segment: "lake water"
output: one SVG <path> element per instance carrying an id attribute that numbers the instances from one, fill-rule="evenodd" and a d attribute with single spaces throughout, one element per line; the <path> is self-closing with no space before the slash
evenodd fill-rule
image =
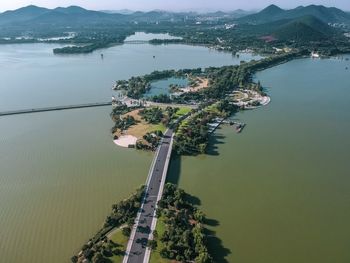
<path id="1" fill-rule="evenodd" d="M 157 34 L 141 32 L 136 32 L 136 33 L 132 35 L 127 37 L 125 40 L 126 42 L 129 41 L 149 41 L 155 39 L 160 39 L 164 40 L 173 39 L 183 39 L 180 37 L 173 36 L 167 33 L 165 34 Z"/>
<path id="2" fill-rule="evenodd" d="M 187 87 L 189 82 L 188 79 L 184 78 L 167 78 L 169 79 L 160 80 L 152 82 L 151 85 L 150 90 L 144 95 L 147 97 L 151 97 L 153 96 L 162 94 L 169 95 L 171 94 L 171 90 L 170 85 L 177 85 L 181 87 Z"/>
<path id="3" fill-rule="evenodd" d="M 113 126 L 109 116 L 110 107 L 84 109 L 2 117 L 0 121 L 0 246 L 1 262 L 11 263 L 24 262 L 50 262 L 54 263 L 69 262 L 70 257 L 100 228 L 113 203 L 127 197 L 136 187 L 145 182 L 153 154 L 118 148 L 113 144 L 109 129 Z M 170 45 L 162 46 L 128 44 L 94 52 L 88 55 L 54 56 L 51 50 L 60 45 L 36 44 L 0 45 L 0 111 L 17 109 L 104 101 L 110 100 L 112 95 L 111 87 L 115 80 L 123 79 L 152 72 L 153 70 L 191 68 L 237 64 L 242 59 L 251 59 L 250 54 L 238 59 L 227 53 L 217 52 L 206 48 L 181 45 Z M 104 60 L 101 59 L 100 53 L 104 53 Z"/>
<path id="4" fill-rule="evenodd" d="M 26 108 L 106 101 L 111 100 L 112 92 L 111 88 L 115 80 L 128 79 L 134 75 L 142 75 L 157 70 L 191 68 L 237 64 L 242 60 L 248 60 L 259 57 L 244 53 L 239 59 L 229 53 L 219 52 L 203 47 L 198 47 L 182 45 L 160 45 L 138 44 L 127 44 L 97 51 L 91 54 L 83 55 L 53 55 L 52 50 L 58 45 L 40 44 L 26 44 L 24 45 L 0 45 L 0 77 L 1 81 L 0 96 L 0 111 Z M 101 59 L 100 53 L 104 53 L 104 59 Z"/>
<path id="5" fill-rule="evenodd" d="M 260 72 L 257 76 L 272 98 L 272 102 L 268 106 L 255 110 L 240 113 L 233 117 L 248 124 L 241 134 L 236 134 L 231 127 L 222 127 L 211 140 L 210 156 L 176 158 L 172 162 L 169 181 L 179 182 L 180 186 L 199 199 L 203 209 L 210 219 L 211 230 L 215 231 L 222 243 L 216 240 L 210 244 L 216 251 L 217 262 L 262 263 L 316 263 L 350 262 L 350 251 L 348 246 L 350 242 L 350 142 L 349 138 L 350 124 L 350 71 L 344 68 L 350 66 L 350 62 L 332 59 L 324 60 L 301 59 Z"/>

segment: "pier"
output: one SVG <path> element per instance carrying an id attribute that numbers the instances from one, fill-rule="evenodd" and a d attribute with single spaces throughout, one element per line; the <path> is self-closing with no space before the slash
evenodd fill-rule
<path id="1" fill-rule="evenodd" d="M 224 118 L 216 118 L 215 117 L 214 122 L 208 124 L 209 128 L 208 131 L 208 133 L 212 134 L 211 133 L 215 132 L 216 129 L 224 122 Z"/>

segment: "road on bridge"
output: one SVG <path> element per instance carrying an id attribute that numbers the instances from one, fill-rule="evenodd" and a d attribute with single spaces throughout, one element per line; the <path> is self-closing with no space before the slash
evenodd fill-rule
<path id="1" fill-rule="evenodd" d="M 155 216 L 157 203 L 161 198 L 165 181 L 171 154 L 173 131 L 169 128 L 165 133 L 161 144 L 158 149 L 150 169 L 146 187 L 146 194 L 139 213 L 135 221 L 135 224 L 132 230 L 126 251 L 126 254 L 123 260 L 123 263 L 141 263 L 149 261 L 150 254 L 150 250 L 146 247 L 148 239 L 151 237 L 152 232 L 155 228 L 157 220 Z"/>
<path id="2" fill-rule="evenodd" d="M 112 102 L 97 102 L 99 103 L 94 103 L 78 104 L 74 105 L 58 106 L 51 107 L 37 108 L 27 109 L 8 111 L 0 112 L 0 116 L 14 115 L 23 114 L 35 113 L 42 112 L 57 111 L 62 110 L 77 109 L 84 108 L 99 107 L 112 105 Z"/>

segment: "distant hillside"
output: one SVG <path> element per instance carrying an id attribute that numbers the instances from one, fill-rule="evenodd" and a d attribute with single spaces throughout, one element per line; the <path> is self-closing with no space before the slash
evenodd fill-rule
<path id="1" fill-rule="evenodd" d="M 123 9 L 121 10 L 100 10 L 100 12 L 102 12 L 112 14 L 121 14 L 128 15 L 133 13 L 136 12 L 128 9 Z"/>
<path id="2" fill-rule="evenodd" d="M 242 9 L 238 9 L 230 12 L 227 13 L 230 15 L 234 18 L 239 18 L 249 15 L 253 14 L 255 12 L 243 10 Z"/>
<path id="3" fill-rule="evenodd" d="M 28 24 L 36 25 L 34 24 L 68 24 L 74 22 L 79 22 L 89 24 L 96 19 L 100 19 L 102 23 L 104 20 L 109 21 L 121 15 L 113 14 L 108 14 L 101 12 L 94 11 L 90 11 L 80 7 L 76 6 L 72 6 L 65 8 L 59 7 L 54 9 L 50 9 L 42 8 L 34 6 L 28 6 L 12 11 L 8 11 L 0 14 L 0 25 L 5 25 L 9 24 L 13 25 Z"/>
<path id="4" fill-rule="evenodd" d="M 273 18 L 278 17 L 285 12 L 284 10 L 280 8 L 275 5 L 270 5 L 258 13 L 249 15 L 244 17 L 239 20 L 242 22 L 249 22 L 259 24 L 270 22 L 277 20 L 279 20 L 280 19 L 275 19 Z"/>
<path id="5" fill-rule="evenodd" d="M 85 26 L 93 24 L 118 24 L 138 22 L 151 23 L 159 22 L 163 21 L 180 22 L 199 19 L 203 21 L 215 21 L 215 19 L 225 19 L 225 21 L 236 20 L 241 24 L 245 23 L 258 25 L 281 20 L 289 20 L 310 15 L 315 17 L 325 23 L 341 23 L 345 22 L 350 24 L 350 14 L 336 8 L 327 8 L 323 6 L 312 5 L 304 7 L 299 7 L 289 10 L 284 10 L 275 5 L 271 5 L 256 14 L 250 14 L 243 10 L 238 10 L 230 12 L 224 12 L 220 11 L 212 13 L 201 14 L 194 12 L 187 12 L 177 13 L 157 10 L 149 12 L 124 12 L 124 14 L 111 12 L 91 11 L 78 6 L 72 6 L 65 8 L 60 7 L 53 9 L 48 9 L 31 5 L 16 10 L 0 13 L 0 26 L 7 26 L 5 25 L 26 27 L 47 26 Z"/>
<path id="6" fill-rule="evenodd" d="M 118 14 L 109 14 L 101 12 L 87 10 L 83 8 L 76 6 L 71 6 L 66 8 L 58 7 L 32 19 L 28 22 L 35 24 L 44 24 L 67 25 L 77 25 L 81 24 L 86 25 L 93 24 L 97 22 L 101 23 L 112 22 L 119 19 L 123 21 L 124 15 Z"/>
<path id="7" fill-rule="evenodd" d="M 65 8 L 60 7 L 53 9 L 49 9 L 32 6 L 28 6 L 12 11 L 8 11 L 0 14 L 0 26 L 9 25 L 29 25 L 33 26 L 38 25 L 61 25 L 73 26 L 110 23 L 114 23 L 121 24 L 127 22 L 131 22 L 135 21 L 140 22 L 153 22 L 172 19 L 175 20 L 183 21 L 183 17 L 187 14 L 166 12 L 162 11 L 140 12 L 134 12 L 129 14 L 125 14 L 87 10 L 78 6 L 72 6 Z"/>
<path id="8" fill-rule="evenodd" d="M 267 23 L 254 25 L 246 24 L 240 26 L 241 33 L 246 36 L 255 37 L 262 39 L 269 42 L 274 40 L 287 41 L 303 42 L 304 43 L 310 41 L 321 41 L 326 39 L 329 40 L 335 38 L 333 37 L 344 38 L 341 32 L 313 16 L 309 15 L 310 16 L 305 16 L 294 19 L 287 19 L 279 20 Z"/>
<path id="9" fill-rule="evenodd" d="M 12 23 L 19 22 L 27 21 L 44 14 L 50 12 L 50 9 L 43 8 L 31 5 L 26 7 L 11 11 L 7 11 L 5 12 L 0 14 L 0 24 L 8 24 Z"/>
<path id="10" fill-rule="evenodd" d="M 324 23 L 320 20 L 312 16 L 306 16 L 299 18 L 285 24 L 276 29 L 272 34 L 276 38 L 280 40 L 285 40 L 304 41 L 302 42 L 309 41 L 318 41 L 328 39 L 334 35 L 335 35 L 335 31 L 331 27 Z"/>
<path id="11" fill-rule="evenodd" d="M 294 9 L 288 10 L 284 10 L 274 5 L 271 5 L 256 14 L 249 15 L 241 18 L 239 20 L 240 23 L 244 23 L 261 24 L 280 20 L 285 19 L 294 19 L 299 17 L 308 16 L 313 16 L 325 23 L 350 23 L 350 15 L 342 10 L 332 7 L 328 8 L 321 5 L 311 5 L 304 7 L 305 6 L 300 6 Z"/>

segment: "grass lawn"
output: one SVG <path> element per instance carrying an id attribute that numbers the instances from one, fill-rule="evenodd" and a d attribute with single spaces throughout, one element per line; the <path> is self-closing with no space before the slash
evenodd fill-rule
<path id="1" fill-rule="evenodd" d="M 179 117 L 184 115 L 190 112 L 191 110 L 191 108 L 187 107 L 182 107 L 176 112 L 176 116 L 177 116 Z"/>
<path id="2" fill-rule="evenodd" d="M 161 251 L 163 249 L 164 245 L 158 240 L 157 242 L 158 247 L 154 250 L 152 250 L 150 258 L 150 263 L 170 263 L 171 261 L 167 259 L 162 258 L 159 253 L 159 251 Z M 158 239 L 164 234 L 165 228 L 166 227 L 163 221 L 163 219 L 162 217 L 157 219 L 156 231 L 158 232 Z"/>
<path id="3" fill-rule="evenodd" d="M 120 249 L 122 250 L 126 250 L 127 245 L 128 241 L 128 237 L 127 237 L 122 234 L 122 230 L 119 228 L 115 230 L 108 236 L 109 239 L 118 244 L 121 245 Z M 123 260 L 123 256 L 121 255 L 117 255 L 119 256 L 114 255 L 113 257 L 109 258 L 113 263 L 122 263 Z"/>
<path id="4" fill-rule="evenodd" d="M 153 132 L 151 131 L 159 130 L 163 132 L 163 133 L 165 132 L 167 128 L 161 123 L 160 124 L 152 125 L 150 125 L 148 133 L 149 132 Z"/>
<path id="5" fill-rule="evenodd" d="M 215 113 L 219 114 L 220 113 L 218 109 L 217 110 L 217 105 L 215 102 L 214 104 L 209 106 L 206 108 L 205 107 L 205 111 L 211 113 Z"/>
<path id="6" fill-rule="evenodd" d="M 137 124 L 130 127 L 126 132 L 126 134 L 135 136 L 136 138 L 141 139 L 142 139 L 144 135 L 148 132 L 152 132 L 157 130 L 161 130 L 164 134 L 166 127 L 162 124 L 161 123 L 157 124 L 150 124 L 143 120 L 139 114 L 140 109 L 138 109 L 131 112 L 124 114 L 123 117 L 130 116 L 134 117 L 134 119 L 138 122 Z M 116 134 L 119 135 L 120 137 L 120 134 Z"/>

